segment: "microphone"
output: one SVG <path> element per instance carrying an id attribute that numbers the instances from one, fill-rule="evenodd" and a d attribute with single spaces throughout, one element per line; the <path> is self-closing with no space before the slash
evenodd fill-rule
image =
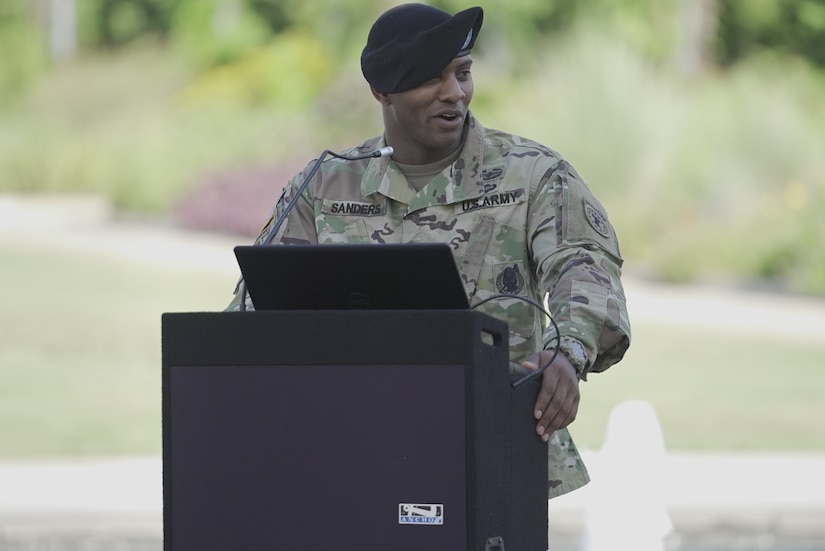
<path id="1" fill-rule="evenodd" d="M 327 155 L 344 160 L 351 161 L 372 158 L 389 157 L 395 152 L 392 146 L 386 146 L 366 153 L 351 156 L 339 154 L 329 150 L 324 150 L 312 166 L 309 172 L 296 191 L 294 196 L 274 223 L 269 231 L 259 245 L 267 245 L 272 240 L 286 220 L 288 215 L 300 198 L 303 192 L 319 168 Z M 242 282 L 240 290 L 241 298 L 239 306 L 241 311 L 246 311 L 246 297 L 247 291 L 245 282 Z"/>
<path id="2" fill-rule="evenodd" d="M 378 158 L 379 157 L 391 156 L 394 152 L 394 148 L 390 146 L 386 146 L 379 149 L 373 151 L 368 154 L 370 157 L 374 157 Z M 338 157 L 352 160 L 353 158 L 348 158 L 335 155 Z M 362 157 L 353 157 L 354 159 L 358 159 Z"/>
<path id="3" fill-rule="evenodd" d="M 315 162 L 318 163 L 323 160 L 324 156 L 329 155 L 343 160 L 347 160 L 351 161 L 369 158 L 377 158 L 390 156 L 395 152 L 392 146 L 386 146 L 381 148 L 377 149 L 361 154 L 349 156 L 336 153 L 329 150 L 325 150 L 320 158 Z"/>

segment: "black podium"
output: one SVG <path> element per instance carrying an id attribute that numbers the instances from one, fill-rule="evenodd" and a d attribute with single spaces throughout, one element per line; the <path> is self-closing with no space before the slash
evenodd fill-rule
<path id="1" fill-rule="evenodd" d="M 467 310 L 411 311 L 267 311 L 163 314 L 162 343 L 164 551 L 544 551 L 547 547 L 547 448 L 535 434 L 532 411 L 539 384 L 530 383 L 514 391 L 509 383 L 507 325 L 483 314 Z"/>

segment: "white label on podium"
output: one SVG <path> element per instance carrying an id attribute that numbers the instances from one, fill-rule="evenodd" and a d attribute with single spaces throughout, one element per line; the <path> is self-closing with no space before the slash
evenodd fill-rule
<path id="1" fill-rule="evenodd" d="M 399 503 L 399 524 L 432 525 L 443 525 L 444 521 L 444 509 L 443 504 L 429 504 Z"/>

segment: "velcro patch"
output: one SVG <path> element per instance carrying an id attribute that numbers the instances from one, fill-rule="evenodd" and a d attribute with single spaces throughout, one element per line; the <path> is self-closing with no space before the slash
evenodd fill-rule
<path id="1" fill-rule="evenodd" d="M 612 229 L 605 214 L 599 209 L 586 200 L 583 200 L 583 204 L 586 218 L 591 226 L 601 235 L 606 238 L 611 237 Z"/>

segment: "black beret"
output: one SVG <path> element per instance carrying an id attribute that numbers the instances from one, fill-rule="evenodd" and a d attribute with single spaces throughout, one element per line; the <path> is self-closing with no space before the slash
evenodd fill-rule
<path id="1" fill-rule="evenodd" d="M 378 18 L 371 28 L 361 59 L 362 72 L 367 81 L 378 91 L 384 93 L 396 93 L 414 88 L 436 76 L 454 59 L 470 52 L 480 31 L 483 19 L 482 7 L 475 7 L 464 10 L 452 16 L 436 8 L 422 4 L 403 4 L 387 11 Z"/>

